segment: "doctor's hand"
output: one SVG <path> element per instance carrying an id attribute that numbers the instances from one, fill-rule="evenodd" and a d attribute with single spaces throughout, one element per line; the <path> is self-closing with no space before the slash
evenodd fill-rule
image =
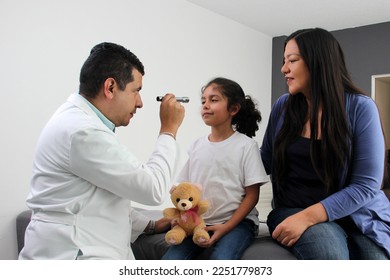
<path id="1" fill-rule="evenodd" d="M 160 107 L 160 116 L 161 126 L 160 133 L 171 133 L 175 139 L 178 130 L 184 118 L 185 113 L 185 109 L 181 103 L 177 101 L 174 94 L 168 93 L 163 98 Z"/>
<path id="2" fill-rule="evenodd" d="M 171 225 L 172 219 L 163 217 L 165 218 L 163 218 L 160 219 L 155 222 L 155 233 L 161 233 L 166 232 L 171 229 Z"/>

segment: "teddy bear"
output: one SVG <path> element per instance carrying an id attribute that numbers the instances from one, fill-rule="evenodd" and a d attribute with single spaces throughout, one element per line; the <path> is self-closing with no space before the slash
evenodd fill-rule
<path id="1" fill-rule="evenodd" d="M 211 236 L 204 229 L 206 225 L 202 217 L 201 216 L 206 212 L 209 207 L 209 204 L 207 200 L 201 200 L 201 186 L 187 182 L 183 182 L 175 186 L 174 185 L 170 191 L 171 200 L 175 207 L 176 208 L 167 208 L 163 210 L 164 217 L 174 219 L 177 224 L 170 230 L 166 233 L 165 238 L 166 242 L 171 245 L 176 245 L 181 244 L 185 237 L 192 235 L 193 242 L 198 245 L 209 240 Z"/>

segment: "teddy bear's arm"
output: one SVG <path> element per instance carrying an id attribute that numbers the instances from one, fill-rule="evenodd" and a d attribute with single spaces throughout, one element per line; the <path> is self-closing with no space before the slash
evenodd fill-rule
<path id="1" fill-rule="evenodd" d="M 180 211 L 178 209 L 174 208 L 167 208 L 163 210 L 163 213 L 164 217 L 169 218 L 178 218 L 180 215 Z"/>
<path id="2" fill-rule="evenodd" d="M 198 215 L 202 215 L 203 214 L 208 210 L 209 206 L 209 202 L 207 200 L 203 200 L 199 202 L 198 207 L 199 207 L 198 211 Z"/>

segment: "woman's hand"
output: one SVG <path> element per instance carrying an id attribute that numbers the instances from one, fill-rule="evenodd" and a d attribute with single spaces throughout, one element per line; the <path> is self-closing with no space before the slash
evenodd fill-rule
<path id="1" fill-rule="evenodd" d="M 306 229 L 313 225 L 323 222 L 327 221 L 328 219 L 325 209 L 321 203 L 317 203 L 295 214 L 288 217 L 279 224 L 272 233 L 272 237 L 282 244 L 289 247 L 294 245 L 299 239 Z"/>
<path id="2" fill-rule="evenodd" d="M 272 237 L 282 244 L 289 247 L 295 244 L 298 239 L 300 238 L 303 233 L 308 227 L 306 223 L 301 219 L 300 212 L 288 217 L 279 224 L 272 233 Z"/>

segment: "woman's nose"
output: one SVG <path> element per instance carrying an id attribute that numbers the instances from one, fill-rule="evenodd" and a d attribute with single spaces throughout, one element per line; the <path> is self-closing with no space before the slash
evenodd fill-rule
<path id="1" fill-rule="evenodd" d="M 281 68 L 281 72 L 284 74 L 288 73 L 288 68 L 285 63 L 284 63 Z"/>

